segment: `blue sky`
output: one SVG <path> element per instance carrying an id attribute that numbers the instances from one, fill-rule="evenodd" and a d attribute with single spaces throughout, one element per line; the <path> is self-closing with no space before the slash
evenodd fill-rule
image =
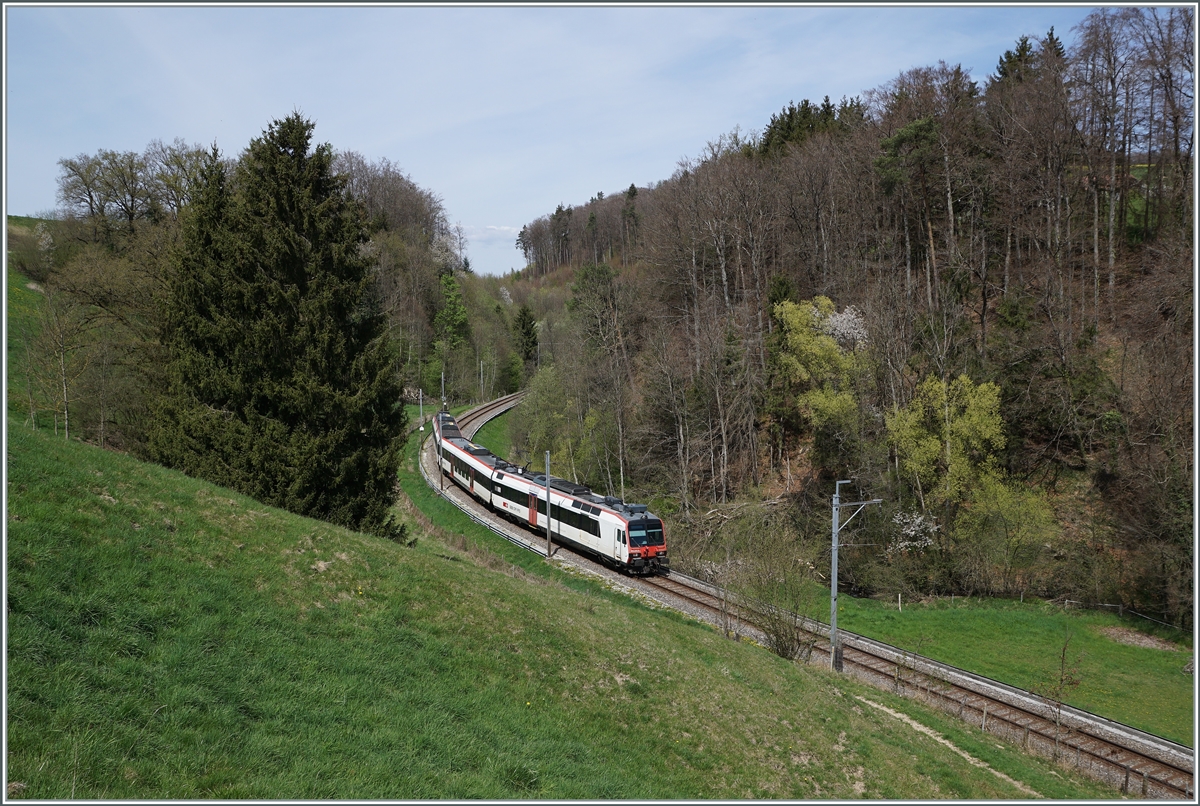
<path id="1" fill-rule="evenodd" d="M 451 222 L 463 225 L 474 269 L 492 275 L 523 267 L 514 241 L 521 226 L 555 208 L 669 178 L 681 158 L 698 156 L 705 143 L 737 128 L 757 132 L 790 101 L 859 95 L 914 67 L 958 62 L 981 82 L 1021 35 L 1041 36 L 1052 26 L 1069 47 L 1088 6 L 658 6 L 626 7 L 216 6 L 5 6 L 5 211 L 28 216 L 55 208 L 57 159 L 105 149 L 141 151 L 153 139 L 218 145 L 224 153 L 237 154 L 272 121 L 297 109 L 316 123 L 316 139 L 374 160 L 387 157 L 420 185 L 442 197 Z"/>

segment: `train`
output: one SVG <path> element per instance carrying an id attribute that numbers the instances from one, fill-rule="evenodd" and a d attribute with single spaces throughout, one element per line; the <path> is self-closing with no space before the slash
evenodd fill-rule
<path id="1" fill-rule="evenodd" d="M 646 505 L 625 502 L 618 498 L 598 495 L 586 486 L 560 478 L 532 472 L 494 455 L 491 451 L 464 438 L 455 419 L 448 412 L 440 411 L 434 418 L 434 434 L 438 450 L 438 462 L 441 472 L 472 496 L 504 517 L 545 535 L 548 504 L 552 540 L 596 557 L 607 564 L 633 574 L 668 574 L 669 570 L 666 540 L 662 520 L 649 511 Z"/>

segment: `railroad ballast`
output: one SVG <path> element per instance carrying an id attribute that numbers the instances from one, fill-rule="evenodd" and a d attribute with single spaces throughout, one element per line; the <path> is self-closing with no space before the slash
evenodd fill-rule
<path id="1" fill-rule="evenodd" d="M 615 497 L 595 495 L 588 487 L 551 475 L 549 479 L 549 509 L 552 539 L 586 551 L 618 567 L 637 573 L 669 571 L 666 542 L 661 519 L 649 512 L 646 505 L 627 503 Z M 448 412 L 439 412 L 433 420 L 439 449 L 438 461 L 442 472 L 465 490 L 501 515 L 544 533 L 547 514 L 547 477 L 512 464 L 463 437 L 455 419 Z"/>

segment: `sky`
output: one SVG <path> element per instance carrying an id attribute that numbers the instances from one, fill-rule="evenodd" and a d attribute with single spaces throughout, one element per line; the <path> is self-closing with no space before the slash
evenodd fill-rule
<path id="1" fill-rule="evenodd" d="M 463 226 L 471 265 L 478 273 L 501 274 L 524 266 L 514 241 L 522 226 L 555 209 L 668 179 L 682 159 L 698 157 L 706 143 L 731 132 L 758 133 L 788 102 L 859 96 L 916 67 L 958 63 L 982 84 L 1021 35 L 1042 36 L 1052 27 L 1069 48 L 1075 27 L 1093 8 L 1081 5 L 933 6 L 875 5 L 596 5 L 592 6 L 238 5 L 46 5 L 4 4 L 4 205 L 6 214 L 35 215 L 55 209 L 59 159 L 106 149 L 142 152 L 151 141 L 181 139 L 236 155 L 275 121 L 297 110 L 315 123 L 315 139 L 374 161 L 387 157 L 417 184 L 441 197 L 450 223 Z"/>

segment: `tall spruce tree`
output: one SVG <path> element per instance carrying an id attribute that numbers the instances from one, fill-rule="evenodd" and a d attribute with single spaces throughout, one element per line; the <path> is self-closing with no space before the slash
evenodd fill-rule
<path id="1" fill-rule="evenodd" d="M 531 361 L 537 356 L 538 344 L 538 334 L 536 317 L 528 306 L 523 303 L 518 310 L 517 314 L 512 323 L 511 328 L 517 350 L 524 361 Z"/>
<path id="2" fill-rule="evenodd" d="M 328 143 L 310 148 L 313 124 L 295 113 L 274 123 L 247 148 L 229 177 L 215 147 L 207 157 L 193 202 L 187 210 L 173 274 L 164 337 L 169 355 L 169 387 L 158 408 L 149 446 L 159 462 L 240 491 L 266 503 L 350 527 L 397 536 L 390 514 L 406 418 L 384 315 L 373 296 L 370 261 L 361 248 L 366 239 L 358 204 L 348 195 L 343 178 L 331 172 L 332 151 Z"/>

